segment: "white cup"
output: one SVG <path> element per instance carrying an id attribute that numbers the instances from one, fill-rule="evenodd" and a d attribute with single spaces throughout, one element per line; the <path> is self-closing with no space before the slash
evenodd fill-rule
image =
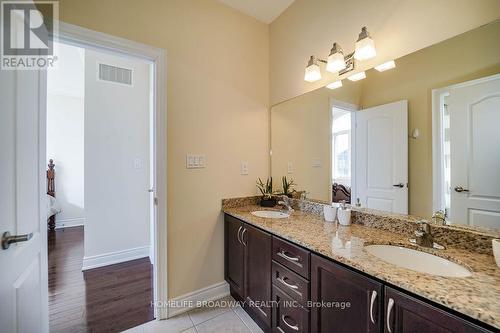
<path id="1" fill-rule="evenodd" d="M 323 208 L 324 217 L 325 221 L 330 222 L 334 222 L 336 218 L 337 212 L 337 207 L 336 207 L 329 205 L 325 205 Z"/>
<path id="2" fill-rule="evenodd" d="M 494 255 L 497 266 L 499 266 L 500 268 L 500 239 L 493 239 L 492 242 L 493 255 Z"/>

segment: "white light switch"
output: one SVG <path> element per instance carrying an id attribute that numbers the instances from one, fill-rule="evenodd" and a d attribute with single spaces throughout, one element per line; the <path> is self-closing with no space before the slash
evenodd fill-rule
<path id="1" fill-rule="evenodd" d="M 137 169 L 142 169 L 143 166 L 142 159 L 138 158 L 135 158 L 134 161 L 134 168 Z"/>
<path id="2" fill-rule="evenodd" d="M 292 174 L 293 172 L 293 164 L 290 160 L 287 165 L 287 172 L 288 174 Z"/>
<path id="3" fill-rule="evenodd" d="M 186 168 L 190 169 L 199 168 L 205 168 L 206 166 L 206 159 L 205 155 L 190 154 L 186 154 Z"/>
<path id="4" fill-rule="evenodd" d="M 248 175 L 249 173 L 248 162 L 244 161 L 242 161 L 241 164 L 241 175 Z"/>

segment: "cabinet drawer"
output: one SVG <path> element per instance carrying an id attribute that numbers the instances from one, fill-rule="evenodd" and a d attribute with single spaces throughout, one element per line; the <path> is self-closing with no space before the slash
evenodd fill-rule
<path id="1" fill-rule="evenodd" d="M 303 277 L 309 280 L 310 253 L 306 250 L 299 247 L 291 243 L 276 237 L 273 237 L 272 245 L 273 251 L 273 259 L 277 262 L 297 273 Z"/>
<path id="2" fill-rule="evenodd" d="M 299 302 L 304 306 L 307 306 L 307 302 L 309 301 L 309 281 L 303 278 L 296 273 L 278 263 L 273 260 L 272 269 L 272 283 L 290 296 L 290 297 Z"/>
<path id="3" fill-rule="evenodd" d="M 299 305 L 299 303 L 290 298 L 290 297 L 277 287 L 273 285 L 273 300 L 275 303 L 273 309 L 273 325 L 272 329 L 273 333 L 305 333 L 309 332 L 309 311 Z"/>

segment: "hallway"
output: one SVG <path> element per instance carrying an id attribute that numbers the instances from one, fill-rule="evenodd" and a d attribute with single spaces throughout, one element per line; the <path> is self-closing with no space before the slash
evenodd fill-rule
<path id="1" fill-rule="evenodd" d="M 144 323 L 153 320 L 153 309 L 150 305 L 153 297 L 152 280 L 152 266 L 148 258 L 144 258 L 82 272 L 83 248 L 83 240 L 84 234 L 83 227 L 72 227 L 49 232 L 48 239 L 48 256 L 50 333 L 109 332 L 118 332 Z"/>

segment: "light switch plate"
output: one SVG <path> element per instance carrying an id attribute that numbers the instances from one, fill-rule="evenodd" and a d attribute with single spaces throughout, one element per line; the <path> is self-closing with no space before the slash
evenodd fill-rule
<path id="1" fill-rule="evenodd" d="M 194 169 L 205 168 L 206 166 L 206 156 L 202 154 L 187 154 L 186 157 L 186 168 L 189 169 Z"/>
<path id="2" fill-rule="evenodd" d="M 248 175 L 249 173 L 249 171 L 248 162 L 244 161 L 242 161 L 241 164 L 241 175 Z"/>
<path id="3" fill-rule="evenodd" d="M 292 174 L 293 172 L 293 164 L 290 160 L 287 165 L 287 172 L 288 174 Z"/>
<path id="4" fill-rule="evenodd" d="M 319 159 L 313 159 L 312 162 L 312 167 L 321 167 L 321 160 Z"/>

